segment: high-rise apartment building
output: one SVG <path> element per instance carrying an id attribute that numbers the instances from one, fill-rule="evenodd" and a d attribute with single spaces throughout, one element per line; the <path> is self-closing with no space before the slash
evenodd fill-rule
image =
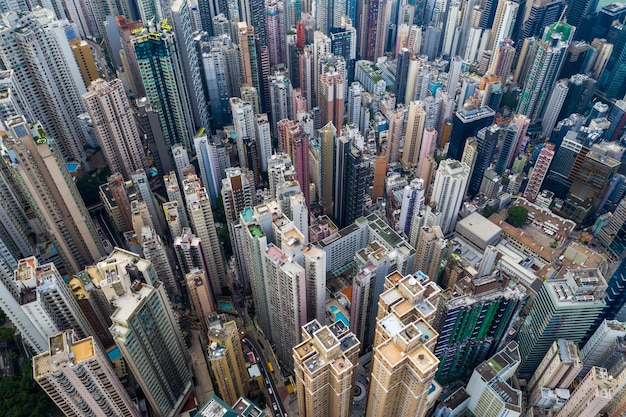
<path id="1" fill-rule="evenodd" d="M 319 130 L 319 141 L 321 150 L 320 173 L 321 185 L 320 194 L 321 206 L 325 213 L 329 214 L 333 213 L 334 185 L 334 171 L 335 143 L 337 130 L 332 122 L 330 122 Z"/>
<path id="2" fill-rule="evenodd" d="M 425 110 L 421 101 L 411 101 L 409 105 L 406 125 L 406 129 L 402 159 L 402 163 L 406 170 L 407 169 L 417 166 L 420 153 L 421 144 L 424 131 L 424 126 L 426 115 Z"/>
<path id="3" fill-rule="evenodd" d="M 19 260 L 15 270 L 13 280 L 9 281 L 7 275 L 3 279 L 2 295 L 4 312 L 17 328 L 25 341 L 39 354 L 47 348 L 47 339 L 60 331 L 73 329 L 78 337 L 83 338 L 93 334 L 92 328 L 78 305 L 70 288 L 65 283 L 62 276 L 52 263 L 40 265 L 35 256 Z"/>
<path id="4" fill-rule="evenodd" d="M 351 413 L 354 394 L 354 383 L 356 379 L 356 368 L 361 343 L 343 322 L 337 321 L 329 326 L 321 326 L 317 320 L 313 320 L 302 326 L 302 342 L 293 347 L 293 355 L 295 379 L 298 395 L 298 405 L 299 415 L 303 417 L 348 417 Z"/>
<path id="5" fill-rule="evenodd" d="M 181 295 L 180 289 L 178 286 L 177 279 L 168 246 L 164 243 L 162 238 L 150 227 L 142 227 L 141 233 L 142 251 L 146 260 L 151 262 L 159 278 L 164 284 L 168 297 L 172 303 L 179 303 Z"/>
<path id="6" fill-rule="evenodd" d="M 228 286 L 226 280 L 226 274 L 221 247 L 216 230 L 209 196 L 207 194 L 206 190 L 195 175 L 188 175 L 183 184 L 187 208 L 190 215 L 190 220 L 196 235 L 201 239 L 204 257 L 207 267 L 205 270 L 209 277 L 214 295 L 217 296 L 222 295 L 224 288 Z"/>
<path id="7" fill-rule="evenodd" d="M 67 39 L 66 30 L 70 28 L 68 20 L 57 20 L 52 10 L 36 8 L 32 13 L 19 13 L 12 12 L 4 14 L 0 34 L 0 57 L 4 68 L 12 68 L 27 99 L 27 103 L 36 119 L 28 122 L 40 122 L 47 133 L 56 140 L 62 159 L 82 161 L 86 161 L 85 144 L 85 137 L 77 121 L 77 116 L 85 111 L 81 96 L 86 90 Z"/>
<path id="8" fill-rule="evenodd" d="M 303 266 L 305 270 L 307 301 L 307 316 L 309 320 L 314 320 L 323 321 L 325 317 L 326 291 L 326 252 L 316 246 L 309 244 L 304 247 L 302 252 L 303 262 Z"/>
<path id="9" fill-rule="evenodd" d="M 131 42 L 131 37 L 132 33 L 139 29 L 143 28 L 143 24 L 141 20 L 133 21 L 122 15 L 116 17 L 116 24 L 120 35 L 121 47 L 120 54 L 123 68 L 128 80 L 130 89 L 137 97 L 141 97 L 145 96 L 145 91 L 134 49 Z"/>
<path id="10" fill-rule="evenodd" d="M 606 369 L 597 367 L 593 367 L 581 381 L 564 405 L 556 415 L 556 417 L 576 416 L 581 417 L 594 417 L 600 415 L 601 410 L 610 402 L 613 397 L 613 390 L 614 384 L 612 378 Z"/>
<path id="11" fill-rule="evenodd" d="M 448 251 L 448 242 L 445 238 L 439 226 L 422 226 L 416 233 L 418 237 L 415 245 L 416 251 L 420 256 L 416 258 L 413 267 L 413 273 L 420 271 L 429 277 L 433 277 L 433 279 L 437 279 L 442 268 L 442 263 L 447 259 Z"/>
<path id="12" fill-rule="evenodd" d="M 148 401 L 153 412 L 160 417 L 172 417 L 177 415 L 192 391 L 192 380 L 188 365 L 189 361 L 187 349 L 178 324 L 163 285 L 158 280 L 155 269 L 151 263 L 131 252 L 116 248 L 107 258 L 95 265 L 102 279 L 100 285 L 106 297 L 117 308 L 111 317 L 112 323 L 110 330 L 126 364 L 132 372 Z"/>
<path id="13" fill-rule="evenodd" d="M 240 72 L 240 84 L 256 88 L 257 93 L 261 91 L 261 70 L 259 67 L 259 59 L 261 51 L 257 47 L 257 42 L 255 33 L 255 29 L 259 31 L 259 25 L 251 26 L 242 21 L 237 23 L 239 40 Z M 257 99 L 256 109 L 261 107 L 260 93 Z M 265 17 L 263 11 L 258 11 L 262 15 L 256 18 L 263 19 Z M 258 1 L 262 6 L 264 2 Z M 267 44 L 260 41 L 262 45 Z"/>
<path id="14" fill-rule="evenodd" d="M 49 337 L 49 350 L 33 358 L 33 375 L 36 382 L 67 417 L 96 416 L 100 417 L 116 415 L 121 416 L 137 417 L 141 416 L 138 406 L 134 404 L 117 376 L 108 356 L 101 349 L 93 337 L 77 338 L 71 329 Z"/>
<path id="15" fill-rule="evenodd" d="M 212 291 L 205 273 L 203 269 L 194 268 L 184 276 L 187 288 L 195 314 L 198 319 L 199 323 L 205 334 L 208 332 L 207 316 L 214 311 L 215 302 Z"/>
<path id="16" fill-rule="evenodd" d="M 441 161 L 437 170 L 432 191 L 431 202 L 441 214 L 440 218 L 441 220 L 439 225 L 444 235 L 451 233 L 455 227 L 469 176 L 469 168 L 467 165 L 452 159 Z"/>
<path id="17" fill-rule="evenodd" d="M 98 79 L 90 84 L 87 93 L 82 96 L 97 134 L 101 148 L 112 172 L 121 173 L 127 180 L 137 169 L 147 169 L 147 164 L 140 136 L 134 119 L 130 110 L 130 104 L 126 96 L 122 82 L 118 79 L 109 82 L 103 79 Z"/>
<path id="18" fill-rule="evenodd" d="M 218 389 L 223 400 L 230 404 L 235 404 L 238 398 L 247 396 L 249 388 L 247 368 L 243 353 L 238 329 L 235 321 L 221 322 L 215 312 L 205 319 L 208 321 L 209 365 L 212 370 L 214 375 L 220 375 L 216 380 Z"/>
<path id="19" fill-rule="evenodd" d="M 605 359 L 611 355 L 614 349 L 617 339 L 626 336 L 626 324 L 616 320 L 606 320 L 605 318 L 594 332 L 581 350 L 580 354 L 583 364 L 580 376 L 586 375 L 593 366 L 604 366 Z"/>
<path id="20" fill-rule="evenodd" d="M 432 351 L 437 341 L 438 333 L 428 324 L 428 316 L 431 320 L 436 309 L 431 302 L 436 302 L 440 291 L 439 287 L 424 276 L 403 276 L 397 271 L 386 277 L 385 290 L 380 296 L 376 324 L 376 331 L 372 359 L 372 370 L 367 403 L 366 416 L 371 417 L 394 415 L 424 417 L 429 407 L 428 396 L 433 384 L 439 361 Z"/>
<path id="21" fill-rule="evenodd" d="M 483 176 L 490 165 L 495 154 L 499 138 L 502 131 L 497 125 L 491 125 L 491 126 L 480 129 L 476 135 L 477 141 L 477 152 L 476 159 L 469 182 L 467 193 L 471 196 L 475 196 L 479 192 Z"/>
<path id="22" fill-rule="evenodd" d="M 536 406 L 542 399 L 542 390 L 546 388 L 551 389 L 559 388 L 568 389 L 581 370 L 583 365 L 577 345 L 572 341 L 564 339 L 559 339 L 554 341 L 534 372 L 528 383 L 527 388 L 529 395 L 528 402 L 530 406 Z"/>
<path id="23" fill-rule="evenodd" d="M 93 81 L 97 80 L 100 77 L 99 72 L 89 45 L 86 41 L 77 38 L 70 41 L 70 46 L 80 72 L 83 83 L 87 86 Z"/>
<path id="24" fill-rule="evenodd" d="M 219 196 L 224 175 L 226 168 L 230 167 L 230 158 L 223 142 L 210 139 L 207 135 L 200 135 L 194 138 L 195 151 L 198 159 L 198 164 L 200 167 L 200 175 L 202 182 L 209 192 L 212 204 L 216 206 L 218 196 Z"/>
<path id="25" fill-rule="evenodd" d="M 341 131 L 343 125 L 344 109 L 345 87 L 345 80 L 341 74 L 337 72 L 327 72 L 320 75 L 318 93 L 318 102 L 321 112 L 321 124 L 325 125 L 331 121 L 338 131 Z"/>
<path id="26" fill-rule="evenodd" d="M 569 269 L 563 279 L 545 281 L 524 323 L 520 329 L 518 337 L 522 362 L 519 371 L 521 376 L 531 376 L 554 341 L 560 338 L 565 338 L 574 342 L 580 342 L 585 336 L 605 306 L 604 298 L 607 285 L 600 271 L 596 269 L 581 269 Z"/>
<path id="27" fill-rule="evenodd" d="M 135 54 L 137 63 L 147 98 L 152 106 L 152 108 L 159 117 L 165 142 L 168 147 L 181 142 L 187 150 L 191 149 L 191 139 L 195 133 L 190 102 L 185 83 L 182 51 L 178 49 L 178 45 L 171 27 L 167 22 L 156 21 L 132 35 L 130 40 Z"/>
<path id="28" fill-rule="evenodd" d="M 4 140 L 12 165 L 12 172 L 40 222 L 50 233 L 52 239 L 62 258 L 68 272 L 82 270 L 84 266 L 103 256 L 104 250 L 93 223 L 85 207 L 82 199 L 61 157 L 55 142 L 49 138 L 40 124 L 32 126 L 22 117 L 15 117 L 4 122 L 9 131 Z"/>
<path id="29" fill-rule="evenodd" d="M 525 190 L 523 195 L 525 199 L 533 203 L 534 203 L 539 192 L 544 179 L 547 174 L 550 164 L 554 156 L 554 145 L 548 143 L 540 152 Z"/>

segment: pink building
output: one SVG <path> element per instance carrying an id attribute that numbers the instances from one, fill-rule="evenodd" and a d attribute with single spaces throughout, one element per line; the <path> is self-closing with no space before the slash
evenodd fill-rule
<path id="1" fill-rule="evenodd" d="M 535 164 L 523 196 L 529 201 L 534 203 L 539 192 L 542 184 L 555 153 L 553 144 L 547 144 L 541 151 Z"/>

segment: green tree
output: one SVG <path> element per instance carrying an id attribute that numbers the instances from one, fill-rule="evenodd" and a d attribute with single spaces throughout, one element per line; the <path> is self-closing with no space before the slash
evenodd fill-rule
<path id="1" fill-rule="evenodd" d="M 526 223 L 528 216 L 528 211 L 526 208 L 518 206 L 513 206 L 508 209 L 507 213 L 507 217 L 506 221 L 510 224 L 515 227 L 520 227 Z"/>
<path id="2" fill-rule="evenodd" d="M 0 415 L 11 417 L 43 417 L 48 415 L 54 405 L 49 398 L 40 388 L 33 379 L 32 374 L 32 366 L 31 361 L 27 360 L 21 363 L 20 375 L 12 377 L 7 377 L 0 380 Z"/>
<path id="3" fill-rule="evenodd" d="M 484 217 L 489 218 L 490 216 L 498 211 L 498 208 L 495 206 L 491 206 L 489 205 L 484 208 L 483 213 L 482 213 Z"/>

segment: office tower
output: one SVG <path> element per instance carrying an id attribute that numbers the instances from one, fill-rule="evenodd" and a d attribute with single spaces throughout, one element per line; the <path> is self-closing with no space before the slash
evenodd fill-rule
<path id="1" fill-rule="evenodd" d="M 534 203 L 541 188 L 544 179 L 547 173 L 552 160 L 555 154 L 554 149 L 554 145 L 548 143 L 540 152 L 536 162 L 534 164 L 532 173 L 530 177 L 524 193 L 524 198 L 533 203 Z"/>
<path id="2" fill-rule="evenodd" d="M 328 214 L 333 213 L 334 189 L 334 166 L 336 133 L 337 131 L 333 123 L 329 122 L 324 127 L 319 130 L 319 141 L 321 149 L 320 178 L 321 177 L 320 201 L 324 212 Z"/>
<path id="3" fill-rule="evenodd" d="M 600 411 L 612 400 L 614 382 L 605 368 L 593 367 L 585 377 L 581 381 L 565 404 L 556 415 L 556 417 L 574 416 L 587 417 L 591 417 L 600 415 Z"/>
<path id="4" fill-rule="evenodd" d="M 160 2 L 157 0 L 137 0 L 136 4 L 139 12 L 139 17 L 143 22 L 147 22 L 151 21 L 158 22 L 162 19 L 163 13 Z"/>
<path id="5" fill-rule="evenodd" d="M 622 99 L 626 91 L 626 70 L 625 66 L 626 60 L 626 28 L 622 27 L 616 38 L 611 55 L 599 79 L 598 86 L 604 91 L 607 98 Z"/>
<path id="6" fill-rule="evenodd" d="M 405 103 L 406 86 L 408 79 L 409 65 L 412 60 L 412 54 L 410 50 L 406 48 L 402 48 L 398 57 L 397 66 L 398 69 L 396 74 L 395 93 L 397 103 Z"/>
<path id="7" fill-rule="evenodd" d="M 439 226 L 422 226 L 416 233 L 418 237 L 415 247 L 420 256 L 416 258 L 413 267 L 414 272 L 420 271 L 434 279 L 438 279 L 440 271 L 448 256 L 448 242 L 445 238 Z"/>
<path id="8" fill-rule="evenodd" d="M 451 159 L 446 160 L 441 161 L 437 170 L 432 191 L 431 201 L 437 208 L 441 215 L 441 224 L 439 224 L 444 235 L 450 234 L 454 230 L 461 204 L 463 200 L 469 174 L 469 168 L 467 165 Z"/>
<path id="9" fill-rule="evenodd" d="M 519 417 L 522 412 L 522 392 L 514 388 L 508 381 L 515 373 L 520 363 L 520 352 L 516 342 L 511 342 L 490 358 L 479 365 L 473 372 L 467 385 L 466 390 L 470 397 L 467 407 L 474 415 Z"/>
<path id="10" fill-rule="evenodd" d="M 455 113 L 453 118 L 452 129 L 450 136 L 448 158 L 459 160 L 461 159 L 466 139 L 472 136 L 476 136 L 479 130 L 492 124 L 494 120 L 495 112 L 490 108 L 486 106 L 485 107 L 464 109 Z"/>
<path id="11" fill-rule="evenodd" d="M 428 324 L 428 319 L 436 310 L 432 303 L 437 301 L 440 288 L 424 276 L 404 276 L 396 272 L 387 277 L 385 284 L 386 291 L 380 297 L 376 325 L 376 332 L 372 358 L 372 369 L 366 413 L 368 417 L 395 415 L 407 415 L 423 417 L 429 408 L 428 395 L 433 383 L 439 361 L 432 351 L 439 334 Z M 422 313 L 418 312 L 418 305 L 426 307 Z"/>
<path id="12" fill-rule="evenodd" d="M 610 356 L 618 339 L 620 339 L 626 336 L 626 325 L 622 322 L 615 320 L 608 320 L 604 319 L 594 332 L 581 350 L 581 357 L 583 365 L 580 374 L 582 376 L 587 374 L 593 366 L 603 366 L 606 358 Z"/>
<path id="13" fill-rule="evenodd" d="M 610 141 L 614 141 L 618 139 L 623 131 L 626 124 L 626 100 L 617 100 L 613 105 L 607 117 L 611 124 L 609 128 L 605 133 L 606 140 Z"/>
<path id="14" fill-rule="evenodd" d="M 179 55 L 180 63 L 184 72 L 182 86 L 186 87 L 185 91 L 190 105 L 194 123 L 196 129 L 204 128 L 208 130 L 211 130 L 207 101 L 202 83 L 202 76 L 193 33 L 190 0 L 176 0 L 172 2 L 170 11 L 171 25 L 168 30 L 172 32 L 172 25 L 177 45 L 177 51 Z M 158 3 L 160 0 L 152 0 Z"/>
<path id="15" fill-rule="evenodd" d="M 541 36 L 546 26 L 549 26 L 558 21 L 565 5 L 562 0 L 533 0 L 532 4 L 527 2 L 524 20 L 519 40 Z M 574 26 L 577 26 L 570 22 L 568 17 L 568 22 Z M 530 10 L 528 7 L 530 4 Z"/>
<path id="16" fill-rule="evenodd" d="M 160 115 L 152 106 L 149 100 L 145 97 L 135 100 L 135 107 L 137 111 L 135 115 L 137 122 L 137 126 L 142 137 L 146 138 L 148 148 L 152 157 L 152 162 L 159 173 L 166 173 L 171 171 L 172 167 L 169 152 L 169 150 L 160 120 Z"/>
<path id="17" fill-rule="evenodd" d="M 35 381 L 54 402 L 65 415 L 69 417 L 91 415 L 97 416 L 114 415 L 137 417 L 141 415 L 137 406 L 133 403 L 116 374 L 107 355 L 101 349 L 92 336 L 82 339 L 76 338 L 72 329 L 49 337 L 49 351 L 45 352 L 33 357 L 33 372 Z"/>
<path id="18" fill-rule="evenodd" d="M 192 268 L 190 272 L 186 273 L 184 278 L 194 312 L 205 335 L 208 333 L 207 316 L 214 311 L 215 301 L 212 291 L 204 270 L 196 268 Z"/>
<path id="19" fill-rule="evenodd" d="M 541 359 L 549 349 L 551 344 L 559 338 L 565 338 L 574 342 L 580 342 L 586 334 L 606 305 L 604 298 L 607 285 L 600 271 L 596 269 L 582 269 L 568 270 L 563 278 L 544 281 L 535 301 L 526 319 L 519 332 L 519 340 L 522 363 L 519 371 L 521 376 L 530 376 L 539 364 Z M 555 323 L 559 323 L 558 328 L 554 327 Z"/>
<path id="20" fill-rule="evenodd" d="M 558 22 L 546 28 L 544 38 L 538 41 L 532 49 L 528 72 L 524 82 L 517 109 L 518 114 L 523 114 L 534 120 L 539 118 L 543 114 L 549 92 L 551 91 L 556 81 L 564 61 L 565 55 L 576 28 L 566 23 Z"/>
<path id="21" fill-rule="evenodd" d="M 209 327 L 208 332 L 209 352 L 209 365 L 213 374 L 219 376 L 216 380 L 218 389 L 221 396 L 227 403 L 234 404 L 239 397 L 247 396 L 249 387 L 248 382 L 249 378 L 240 340 L 240 336 L 235 321 L 221 322 L 216 313 L 212 313 L 207 319 Z"/>
<path id="22" fill-rule="evenodd" d="M 585 221 L 588 217 L 598 209 L 602 199 L 605 195 L 608 189 L 608 185 L 620 166 L 620 162 L 612 158 L 608 154 L 608 150 L 605 146 L 599 145 L 592 145 L 590 151 L 585 155 L 579 168 L 575 173 L 571 174 L 572 184 L 562 206 L 556 213 L 579 223 Z"/>
<path id="23" fill-rule="evenodd" d="M 504 135 L 503 142 L 500 148 L 498 158 L 494 169 L 498 174 L 502 175 L 506 169 L 510 168 L 513 161 L 523 148 L 525 144 L 525 138 L 526 132 L 530 123 L 530 119 L 523 115 L 516 115 L 504 131 Z"/>
<path id="24" fill-rule="evenodd" d="M 561 388 L 565 389 L 569 388 L 572 383 L 580 372 L 583 364 L 581 360 L 580 353 L 576 343 L 565 339 L 558 339 L 553 342 L 528 382 L 527 389 L 529 396 L 529 405 L 533 406 L 538 404 L 542 397 L 542 390 L 546 388 L 550 389 Z"/>
<path id="25" fill-rule="evenodd" d="M 267 36 L 267 45 L 269 50 L 270 64 L 275 65 L 285 62 L 286 53 L 285 52 L 285 31 L 283 1 L 271 0 L 265 3 L 266 24 Z"/>
<path id="26" fill-rule="evenodd" d="M 496 150 L 498 140 L 502 131 L 496 124 L 482 129 L 476 134 L 477 142 L 477 155 L 473 170 L 469 182 L 467 193 L 471 196 L 476 195 L 479 191 L 483 176 L 490 165 Z"/>
<path id="27" fill-rule="evenodd" d="M 101 257 L 104 251 L 94 226 L 75 185 L 54 143 L 50 141 L 41 125 L 30 126 L 23 117 L 16 117 L 5 121 L 10 136 L 4 138 L 5 145 L 11 152 L 12 171 L 41 224 L 49 231 L 57 249 L 60 253 L 68 272 L 81 270 L 84 266 Z"/>
<path id="28" fill-rule="evenodd" d="M 325 320 L 326 290 L 326 252 L 314 245 L 308 244 L 303 249 L 303 266 L 305 270 L 307 302 L 307 317 L 311 320 Z"/>
<path id="29" fill-rule="evenodd" d="M 360 342 L 340 320 L 329 326 L 321 326 L 318 320 L 313 320 L 302 326 L 302 342 L 298 345 L 293 347 L 293 356 L 296 387 L 298 393 L 298 408 L 300 416 L 313 417 L 348 417 L 351 413 L 354 394 L 354 383 L 356 379 L 356 368 L 360 346 Z"/>
<path id="30" fill-rule="evenodd" d="M 422 139 L 424 132 L 424 125 L 426 114 L 423 105 L 421 101 L 412 101 L 409 105 L 407 117 L 407 125 L 405 137 L 404 146 L 402 157 L 402 163 L 405 169 L 409 169 L 417 166 L 421 145 Z"/>
<path id="31" fill-rule="evenodd" d="M 211 207 L 210 200 L 205 189 L 195 175 L 188 175 L 184 182 L 183 180 L 186 203 L 192 225 L 196 235 L 200 238 L 203 243 L 202 248 L 205 262 L 207 266 L 205 270 L 209 277 L 214 295 L 218 296 L 222 295 L 224 287 L 227 287 L 225 270 L 222 253 L 215 226 Z"/>
<path id="32" fill-rule="evenodd" d="M 439 381 L 447 382 L 466 377 L 472 369 L 500 348 L 506 337 L 508 331 L 518 316 L 526 295 L 517 285 L 507 286 L 507 280 L 502 277 L 499 272 L 487 278 L 478 278 L 471 280 L 470 289 L 466 293 L 453 297 L 443 304 L 438 326 L 439 336 L 434 352 L 440 361 L 437 377 Z M 500 279 L 498 284 L 493 283 L 493 278 Z"/>
<path id="33" fill-rule="evenodd" d="M 343 125 L 344 107 L 344 97 L 345 79 L 337 72 L 328 72 L 320 75 L 319 84 L 319 97 L 318 102 L 321 112 L 321 124 L 325 125 L 331 121 L 338 131 L 341 131 Z"/>
<path id="34" fill-rule="evenodd" d="M 255 34 L 255 27 L 258 31 L 258 26 L 250 26 L 243 22 L 239 22 L 238 26 L 240 66 L 240 84 L 256 88 L 257 92 L 261 93 L 261 70 L 259 67 L 258 57 L 260 57 L 261 52 L 257 47 L 257 42 Z M 257 98 L 257 107 L 261 108 L 261 100 Z M 263 44 L 259 38 L 259 42 L 262 46 Z M 260 33 L 256 33 L 258 34 L 260 38 Z"/>
<path id="35" fill-rule="evenodd" d="M 334 217 L 337 221 L 339 227 L 345 227 L 363 214 L 364 199 L 366 184 L 367 167 L 363 162 L 362 152 L 357 146 L 354 138 L 350 136 L 344 131 L 346 134 L 338 138 L 336 142 L 335 168 L 334 201 L 333 209 Z"/>
<path id="36" fill-rule="evenodd" d="M 66 20 L 56 20 L 53 12 L 47 9 L 38 8 L 31 13 L 8 13 L 3 16 L 3 27 L 0 31 L 0 57 L 4 67 L 12 69 L 23 91 L 28 94 L 28 105 L 47 133 L 56 140 L 63 160 L 86 161 L 85 144 L 85 137 L 76 120 L 77 116 L 86 111 L 80 95 L 85 92 L 85 86 L 81 79 L 79 70 L 70 48 L 65 31 L 69 24 Z"/>
<path id="37" fill-rule="evenodd" d="M 87 87 L 93 81 L 99 79 L 99 72 L 97 67 L 89 45 L 86 41 L 77 38 L 70 41 L 70 46 L 78 67 L 83 82 Z"/>
<path id="38" fill-rule="evenodd" d="M 154 266 L 148 261 L 131 252 L 116 248 L 107 258 L 95 266 L 103 279 L 100 285 L 106 297 L 117 308 L 111 318 L 113 323 L 110 330 L 126 364 L 131 370 L 155 414 L 164 417 L 175 416 L 189 396 L 192 388 L 191 374 L 188 368 L 188 353 L 177 321 L 164 288 L 158 280 Z M 150 332 L 150 337 L 145 337 L 146 332 Z"/>
<path id="39" fill-rule="evenodd" d="M 407 236 L 411 236 L 411 220 L 424 209 L 424 180 L 420 178 L 414 178 L 410 184 L 404 187 L 400 212 L 399 224 L 398 225 L 400 230 Z M 429 276 L 426 272 L 422 270 L 424 272 Z"/>
<path id="40" fill-rule="evenodd" d="M 491 31 L 489 45 L 491 50 L 495 51 L 498 46 L 499 42 L 511 37 L 516 20 L 519 4 L 512 1 L 498 1 L 493 24 Z"/>
<path id="41" fill-rule="evenodd" d="M 5 253 L 2 257 L 9 262 L 3 273 L 1 290 L 3 299 L 3 311 L 16 327 L 27 344 L 31 346 L 36 353 L 42 353 L 46 349 L 48 338 L 61 331 L 72 329 L 76 332 L 77 336 L 83 338 L 93 334 L 92 328 L 78 305 L 70 288 L 65 283 L 59 272 L 52 263 L 40 265 L 35 257 L 22 259 L 16 264 L 14 259 Z M 7 268 L 15 264 L 14 274 L 11 279 Z"/>
<path id="42" fill-rule="evenodd" d="M 292 112 L 292 100 L 293 92 L 291 83 L 284 73 L 277 72 L 269 78 L 268 82 L 269 84 L 271 108 L 271 120 L 272 126 L 276 126 L 279 121 L 285 119 L 291 119 L 296 117 Z"/>
<path id="43" fill-rule="evenodd" d="M 125 178 L 129 178 L 134 171 L 147 168 L 147 164 L 141 141 L 137 127 L 130 111 L 130 106 L 125 94 L 122 82 L 118 78 L 110 82 L 99 79 L 90 84 L 87 93 L 83 95 L 83 99 L 95 128 L 100 144 L 111 171 L 122 174 Z"/>
<path id="44" fill-rule="evenodd" d="M 146 95 L 153 109 L 159 116 L 165 142 L 168 148 L 178 143 L 182 143 L 186 149 L 191 149 L 191 142 L 194 132 L 193 116 L 184 78 L 185 71 L 182 65 L 183 56 L 172 31 L 172 27 L 165 22 L 158 22 L 148 26 L 132 35 L 130 40 L 133 47 Z"/>

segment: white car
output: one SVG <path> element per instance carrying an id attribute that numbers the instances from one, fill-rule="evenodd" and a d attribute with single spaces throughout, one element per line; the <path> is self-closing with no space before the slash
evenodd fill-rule
<path id="1" fill-rule="evenodd" d="M 272 404 L 274 411 L 278 411 L 277 404 L 275 403 Z"/>

